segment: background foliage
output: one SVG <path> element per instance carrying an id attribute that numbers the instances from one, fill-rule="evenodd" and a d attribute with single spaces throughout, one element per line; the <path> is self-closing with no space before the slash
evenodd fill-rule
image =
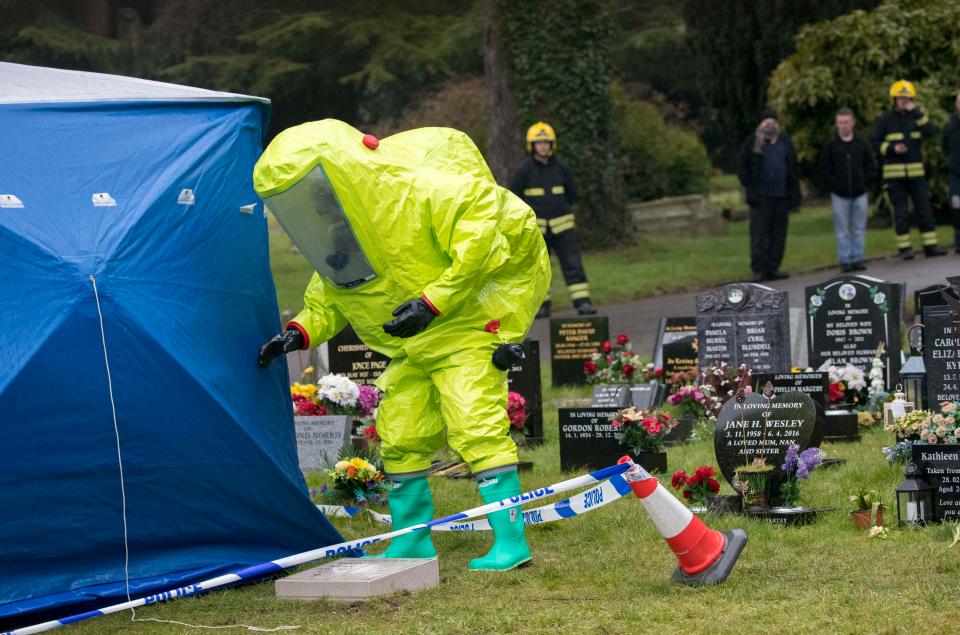
<path id="1" fill-rule="evenodd" d="M 824 141 L 832 135 L 834 114 L 840 106 L 851 106 L 860 121 L 860 133 L 868 138 L 874 120 L 891 106 L 888 94 L 890 83 L 904 77 L 914 82 L 918 91 L 918 103 L 936 126 L 943 127 L 952 112 L 960 74 L 960 40 L 955 36 L 960 30 L 960 4 L 939 2 L 935 0 L 888 0 L 872 11 L 857 11 L 830 21 L 808 26 L 798 34 L 796 52 L 781 63 L 773 73 L 770 84 L 770 100 L 779 109 L 793 138 L 799 156 L 810 171 Z M 937 202 L 945 199 L 945 168 L 938 135 L 924 143 L 924 157 L 932 192 Z"/>

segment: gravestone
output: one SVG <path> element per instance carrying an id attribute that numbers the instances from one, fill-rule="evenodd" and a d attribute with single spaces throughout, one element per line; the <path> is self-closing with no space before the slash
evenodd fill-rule
<path id="1" fill-rule="evenodd" d="M 508 390 L 517 392 L 525 398 L 527 418 L 525 423 L 527 443 L 535 445 L 543 443 L 543 416 L 540 365 L 540 355 L 539 340 L 525 340 L 522 345 L 524 349 L 525 357 L 512 366 L 508 373 Z"/>
<path id="2" fill-rule="evenodd" d="M 762 285 L 747 283 L 734 283 L 696 297 L 698 342 L 698 361 L 701 368 L 714 361 L 727 363 L 735 367 L 745 364 L 756 372 L 787 372 L 791 368 L 788 294 Z"/>
<path id="3" fill-rule="evenodd" d="M 715 453 L 720 471 L 729 483 L 733 486 L 736 468 L 746 464 L 756 458 L 764 458 L 768 464 L 775 468 L 774 475 L 778 474 L 790 442 L 796 443 L 801 451 L 812 446 L 811 441 L 814 432 L 816 417 L 815 405 L 808 393 L 788 392 L 775 395 L 768 405 L 768 400 L 758 393 L 751 392 L 744 395 L 745 401 L 740 405 L 735 398 L 728 399 L 718 415 L 714 436 Z"/>
<path id="4" fill-rule="evenodd" d="M 622 409 L 630 405 L 631 397 L 631 386 L 624 384 L 602 384 L 594 386 L 591 401 L 591 407 L 616 408 Z"/>
<path id="5" fill-rule="evenodd" d="M 782 394 L 788 392 L 798 392 L 808 394 L 814 401 L 816 408 L 816 423 L 810 439 L 810 447 L 819 447 L 828 431 L 825 412 L 829 405 L 829 374 L 824 372 L 805 373 L 757 374 L 752 376 L 752 382 L 753 391 L 760 394 L 768 381 L 772 384 L 775 394 Z"/>
<path id="6" fill-rule="evenodd" d="M 918 322 L 923 323 L 923 306 L 941 306 L 946 305 L 946 301 L 942 297 L 941 291 L 950 287 L 948 285 L 940 284 L 936 284 L 914 290 L 914 322 Z"/>
<path id="7" fill-rule="evenodd" d="M 661 407 L 666 396 L 666 385 L 655 382 L 644 384 L 637 384 L 630 387 L 630 405 L 642 410 Z"/>
<path id="8" fill-rule="evenodd" d="M 584 362 L 590 360 L 593 353 L 597 352 L 602 344 L 609 339 L 609 327 L 608 318 L 604 316 L 597 317 L 555 318 L 550 320 L 550 331 L 552 382 L 554 386 L 571 385 L 582 385 L 586 383 L 584 371 Z"/>
<path id="9" fill-rule="evenodd" d="M 305 472 L 328 469 L 336 462 L 341 449 L 351 445 L 352 417 L 341 415 L 329 415 L 325 416 L 295 416 L 294 421 L 297 452 L 300 469 Z"/>
<path id="10" fill-rule="evenodd" d="M 302 600 L 326 599 L 336 601 L 355 602 L 374 597 L 435 587 L 439 585 L 439 573 L 438 558 L 344 558 L 278 579 L 275 583 L 277 597 Z"/>
<path id="11" fill-rule="evenodd" d="M 926 304 L 923 309 L 923 359 L 926 372 L 926 409 L 938 411 L 940 402 L 960 400 L 960 296 L 952 289 L 942 291 L 943 304 Z"/>
<path id="12" fill-rule="evenodd" d="M 372 350 L 360 340 L 352 327 L 348 325 L 328 342 L 329 367 L 331 373 L 345 376 L 359 384 L 373 384 L 386 368 L 390 360 L 387 356 Z"/>
<path id="13" fill-rule="evenodd" d="M 934 487 L 934 507 L 937 519 L 955 522 L 960 521 L 960 445 L 924 445 L 914 444 L 912 448 L 912 463 L 918 467 L 921 476 Z"/>
<path id="14" fill-rule="evenodd" d="M 806 329 L 804 325 L 805 319 L 805 315 L 803 309 L 796 307 L 791 307 L 789 311 L 789 319 L 791 339 L 791 359 L 792 367 L 803 369 L 809 367 L 807 344 Z"/>
<path id="15" fill-rule="evenodd" d="M 676 373 L 681 372 L 696 371 L 698 367 L 697 357 L 697 329 L 695 317 L 668 317 L 660 319 L 653 357 L 654 368 L 663 370 L 663 376 L 667 378 Z"/>
<path id="16" fill-rule="evenodd" d="M 842 276 L 806 288 L 804 294 L 807 310 L 807 345 L 811 366 L 817 368 L 827 361 L 836 366 L 851 364 L 868 374 L 879 344 L 884 344 L 883 360 L 886 386 L 889 390 L 897 385 L 897 378 L 900 373 L 900 321 L 903 317 L 903 285 L 890 283 L 866 276 Z"/>
<path id="17" fill-rule="evenodd" d="M 578 468 L 586 467 L 592 470 L 600 469 L 615 464 L 620 457 L 628 452 L 621 446 L 615 437 L 616 429 L 610 424 L 610 420 L 620 409 L 615 408 L 562 408 L 558 409 L 560 453 L 560 462 L 562 471 L 572 471 Z"/>

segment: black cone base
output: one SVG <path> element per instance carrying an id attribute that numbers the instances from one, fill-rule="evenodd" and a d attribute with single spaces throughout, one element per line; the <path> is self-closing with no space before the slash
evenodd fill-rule
<path id="1" fill-rule="evenodd" d="M 679 567 L 673 572 L 672 581 L 689 586 L 706 586 L 719 584 L 726 580 L 732 570 L 748 540 L 746 532 L 741 529 L 721 531 L 725 539 L 725 545 L 721 554 L 713 564 L 703 571 L 694 575 L 686 574 Z"/>

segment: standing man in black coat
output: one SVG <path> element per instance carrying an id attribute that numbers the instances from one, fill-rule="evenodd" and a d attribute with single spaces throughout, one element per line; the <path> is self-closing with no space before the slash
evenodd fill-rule
<path id="1" fill-rule="evenodd" d="M 514 171 L 510 180 L 509 189 L 524 200 L 535 212 L 540 230 L 543 234 L 548 250 L 556 253 L 574 307 L 580 315 L 591 315 L 597 312 L 591 303 L 589 286 L 583 266 L 581 252 L 571 207 L 577 197 L 574 183 L 568 167 L 554 155 L 556 147 L 556 134 L 551 126 L 541 121 L 528 128 L 526 138 L 529 155 Z M 550 317 L 551 299 L 549 292 L 537 314 L 537 318 Z"/>
<path id="2" fill-rule="evenodd" d="M 844 273 L 866 270 L 864 263 L 865 239 L 868 210 L 867 189 L 874 176 L 875 166 L 873 151 L 868 142 L 855 133 L 856 119 L 851 109 L 845 107 L 838 111 L 835 118 L 837 134 L 825 143 L 820 154 L 819 168 L 821 184 L 830 192 L 837 247 L 838 260 Z"/>
<path id="3" fill-rule="evenodd" d="M 747 137 L 740 149 L 738 165 L 738 177 L 746 192 L 746 199 L 750 209 L 751 268 L 754 282 L 789 278 L 789 274 L 781 271 L 780 267 L 786 244 L 789 212 L 800 204 L 799 172 L 794 147 L 788 135 L 780 129 L 777 112 L 768 106 L 760 113 L 760 122 L 756 130 Z"/>
<path id="4" fill-rule="evenodd" d="M 952 219 L 955 230 L 955 251 L 960 254 L 960 92 L 956 98 L 956 112 L 952 115 L 942 134 L 942 149 L 947 163 L 949 184 L 949 203 L 952 213 Z"/>

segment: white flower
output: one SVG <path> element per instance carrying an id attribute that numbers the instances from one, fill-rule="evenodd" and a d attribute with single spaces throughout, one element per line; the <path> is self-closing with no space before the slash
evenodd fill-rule
<path id="1" fill-rule="evenodd" d="M 884 302 L 886 297 L 884 293 L 882 292 L 878 292 L 874 295 L 873 302 L 878 305 L 883 303 Z"/>
<path id="2" fill-rule="evenodd" d="M 343 376 L 330 374 L 320 378 L 317 383 L 318 391 L 318 396 L 322 399 L 327 399 L 341 406 L 350 407 L 356 406 L 359 395 L 359 386 L 348 378 Z"/>
<path id="3" fill-rule="evenodd" d="M 820 307 L 822 304 L 823 300 L 821 296 L 817 295 L 813 295 L 810 299 L 810 304 L 814 306 L 815 307 Z"/>

